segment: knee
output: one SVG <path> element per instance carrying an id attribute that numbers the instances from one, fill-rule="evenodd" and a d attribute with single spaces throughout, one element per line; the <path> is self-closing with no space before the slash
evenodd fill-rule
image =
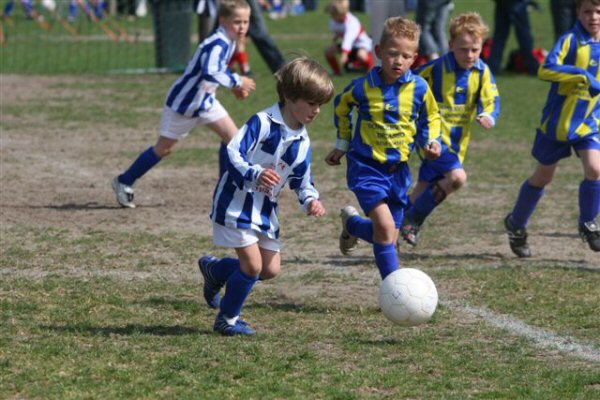
<path id="1" fill-rule="evenodd" d="M 384 224 L 378 227 L 376 225 L 374 232 L 374 241 L 378 243 L 383 244 L 394 243 L 396 236 L 396 228 L 393 220 L 388 223 Z"/>
<path id="2" fill-rule="evenodd" d="M 451 176 L 451 186 L 453 191 L 457 190 L 461 188 L 466 185 L 467 180 L 467 176 L 464 170 L 463 169 L 459 169 L 454 172 Z"/>
<path id="3" fill-rule="evenodd" d="M 595 165 L 590 167 L 585 170 L 585 178 L 586 180 L 595 181 L 600 180 L 600 163 L 599 165 Z"/>
<path id="4" fill-rule="evenodd" d="M 528 181 L 531 186 L 538 188 L 543 188 L 551 183 L 552 179 L 552 176 L 541 175 L 534 175 L 530 177 Z"/>
<path id="5" fill-rule="evenodd" d="M 266 265 L 268 266 L 263 266 L 261 273 L 260 271 L 260 276 L 262 280 L 267 280 L 275 278 L 280 273 L 281 269 L 280 265 Z"/>

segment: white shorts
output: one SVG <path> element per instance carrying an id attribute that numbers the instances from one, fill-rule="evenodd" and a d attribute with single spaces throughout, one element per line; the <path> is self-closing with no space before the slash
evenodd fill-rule
<path id="1" fill-rule="evenodd" d="M 233 229 L 213 222 L 213 241 L 216 245 L 229 248 L 238 248 L 245 247 L 257 243 L 260 248 L 276 252 L 279 252 L 282 246 L 280 239 L 272 239 L 263 234 L 250 229 Z"/>
<path id="2" fill-rule="evenodd" d="M 163 109 L 160 128 L 160 135 L 167 138 L 178 140 L 185 138 L 193 128 L 199 125 L 205 125 L 211 123 L 228 116 L 228 113 L 218 100 L 215 99 L 212 107 L 208 110 L 200 113 L 198 117 L 188 117 L 178 113 L 167 106 Z"/>

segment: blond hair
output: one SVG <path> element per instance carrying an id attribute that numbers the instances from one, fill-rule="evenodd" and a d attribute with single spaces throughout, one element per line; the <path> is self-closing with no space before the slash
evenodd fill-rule
<path id="1" fill-rule="evenodd" d="M 396 17 L 392 17 L 385 20 L 380 42 L 380 46 L 384 46 L 391 37 L 396 37 L 405 38 L 418 43 L 421 32 L 420 26 L 415 22 L 403 17 L 400 16 Z"/>
<path id="2" fill-rule="evenodd" d="M 246 0 L 219 0 L 218 16 L 221 18 L 229 18 L 234 14 L 236 10 L 240 9 L 244 9 L 251 10 L 250 6 Z"/>
<path id="3" fill-rule="evenodd" d="M 481 17 L 477 12 L 466 12 L 451 19 L 449 28 L 451 41 L 455 39 L 459 36 L 465 33 L 480 39 L 485 40 L 490 30 Z"/>
<path id="4" fill-rule="evenodd" d="M 328 73 L 319 63 L 306 57 L 299 57 L 287 63 L 278 70 L 275 74 L 277 81 L 277 91 L 281 102 L 285 102 L 285 98 L 295 101 L 299 99 L 320 104 L 324 104 L 330 101 L 335 92 L 334 86 Z"/>
<path id="5" fill-rule="evenodd" d="M 331 15 L 332 16 L 339 15 L 343 15 L 349 12 L 350 8 L 350 5 L 349 0 L 333 0 L 325 7 L 325 11 Z"/>
<path id="6" fill-rule="evenodd" d="M 600 0 L 576 0 L 575 2 L 576 10 L 580 10 L 579 9 L 583 4 L 586 1 L 590 1 L 590 3 L 596 6 L 600 5 Z"/>

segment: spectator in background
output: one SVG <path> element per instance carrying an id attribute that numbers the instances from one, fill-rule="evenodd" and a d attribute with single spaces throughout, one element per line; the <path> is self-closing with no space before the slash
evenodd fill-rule
<path id="1" fill-rule="evenodd" d="M 318 8 L 319 4 L 319 0 L 304 0 L 302 1 L 307 12 L 308 11 L 316 11 Z"/>
<path id="2" fill-rule="evenodd" d="M 346 0 L 333 0 L 328 4 L 326 11 L 331 15 L 330 24 L 330 29 L 333 33 L 333 42 L 325 50 L 325 56 L 335 75 L 341 75 L 342 69 L 351 70 L 360 70 L 363 72 L 369 71 L 374 65 L 374 58 L 372 50 L 372 41 L 362 26 L 359 20 L 349 10 L 350 1 Z"/>
<path id="3" fill-rule="evenodd" d="M 573 27 L 577 18 L 576 13 L 575 0 L 550 0 L 550 5 L 556 42 L 565 33 Z"/>
<path id="4" fill-rule="evenodd" d="M 378 0 L 370 0 L 369 7 L 371 15 L 371 37 L 374 43 L 379 43 L 385 20 L 391 17 L 401 16 L 405 16 L 406 12 L 405 5 L 405 0 L 384 1 Z"/>
<path id="5" fill-rule="evenodd" d="M 448 51 L 448 39 L 446 33 L 447 22 L 454 5 L 452 0 L 419 0 L 417 4 L 416 15 L 416 22 L 421 26 L 422 32 L 419 44 L 419 53 L 427 62 L 438 58 Z"/>
<path id="6" fill-rule="evenodd" d="M 496 0 L 495 15 L 495 26 L 493 38 L 493 42 L 488 64 L 494 74 L 496 74 L 500 71 L 505 47 L 510 31 L 511 26 L 514 25 L 519 45 L 519 50 L 523 55 L 527 73 L 533 75 L 537 74 L 539 63 L 533 54 L 534 44 L 528 12 L 528 7 L 531 0 Z"/>

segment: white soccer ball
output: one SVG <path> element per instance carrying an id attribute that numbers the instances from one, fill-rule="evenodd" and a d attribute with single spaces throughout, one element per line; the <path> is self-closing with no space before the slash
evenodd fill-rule
<path id="1" fill-rule="evenodd" d="M 436 309 L 438 301 L 438 297 L 437 290 L 434 283 L 428 275 L 418 269 L 408 268 L 401 268 L 387 276 L 383 281 L 380 287 L 379 296 L 379 301 L 380 307 L 383 313 L 388 319 L 397 324 L 403 326 L 413 326 L 429 321 Z"/>

